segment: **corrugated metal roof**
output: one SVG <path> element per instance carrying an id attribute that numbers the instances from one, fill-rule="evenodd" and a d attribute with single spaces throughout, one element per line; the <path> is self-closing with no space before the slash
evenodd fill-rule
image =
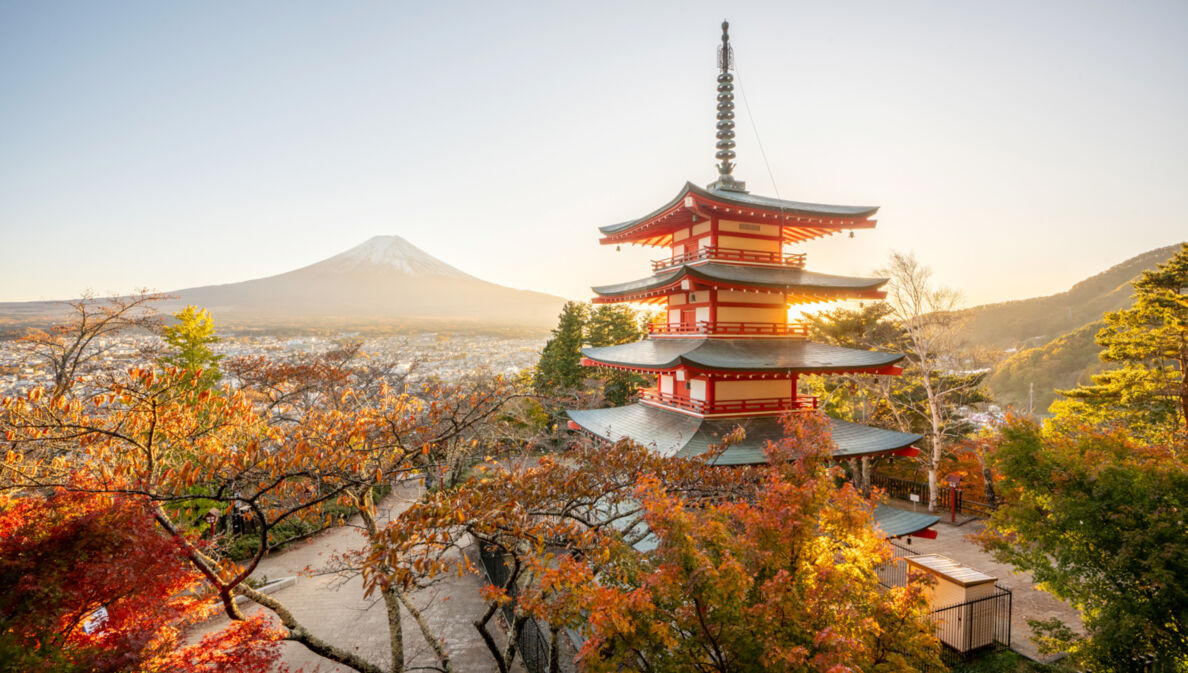
<path id="1" fill-rule="evenodd" d="M 943 577 L 953 583 L 966 587 L 979 585 L 996 581 L 997 578 L 972 568 L 943 555 L 933 554 L 915 556 L 905 558 L 907 562 L 921 567 Z"/>
<path id="2" fill-rule="evenodd" d="M 746 433 L 746 438 L 722 453 L 714 463 L 721 465 L 752 465 L 766 462 L 763 450 L 766 442 L 782 439 L 784 433 L 778 417 L 773 416 L 738 419 L 704 419 L 641 404 L 622 407 L 567 411 L 569 417 L 585 430 L 608 441 L 631 439 L 663 455 L 689 457 L 704 454 L 724 436 L 741 426 Z M 841 458 L 857 457 L 905 448 L 922 439 L 921 435 L 882 429 L 830 418 L 833 428 L 834 456 Z"/>
<path id="3" fill-rule="evenodd" d="M 720 263 L 705 263 L 694 266 L 684 265 L 676 269 L 641 279 L 622 283 L 592 287 L 593 291 L 601 296 L 616 296 L 636 293 L 664 287 L 687 276 L 704 280 L 790 291 L 795 290 L 874 290 L 886 283 L 888 279 L 843 276 L 819 273 L 796 268 L 746 266 Z"/>
<path id="4" fill-rule="evenodd" d="M 637 342 L 612 346 L 582 348 L 582 355 L 599 363 L 646 369 L 670 369 L 682 365 L 715 370 L 803 372 L 847 371 L 888 366 L 903 359 L 904 355 L 846 348 L 806 341 L 787 339 L 748 339 L 691 338 L 687 339 L 647 339 Z"/>

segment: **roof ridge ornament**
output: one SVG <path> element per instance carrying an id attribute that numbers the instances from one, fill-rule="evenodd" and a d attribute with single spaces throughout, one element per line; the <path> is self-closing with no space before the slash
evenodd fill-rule
<path id="1" fill-rule="evenodd" d="M 734 66 L 733 50 L 729 42 L 728 21 L 722 21 L 722 43 L 718 50 L 718 66 L 720 71 L 717 77 L 717 129 L 716 158 L 721 162 L 717 164 L 719 179 L 706 187 L 711 190 L 717 190 L 747 193 L 744 182 L 737 180 L 731 175 L 735 165 L 732 161 L 736 155 L 735 151 L 733 75 L 730 71 Z"/>

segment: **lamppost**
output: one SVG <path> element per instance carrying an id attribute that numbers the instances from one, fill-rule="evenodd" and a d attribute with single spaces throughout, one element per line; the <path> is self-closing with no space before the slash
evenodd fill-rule
<path id="1" fill-rule="evenodd" d="M 951 512 L 951 522 L 956 523 L 957 503 L 959 491 L 959 486 L 962 476 L 958 473 L 951 473 L 946 478 L 949 484 L 950 490 Z"/>
<path id="2" fill-rule="evenodd" d="M 212 541 L 215 537 L 215 526 L 219 520 L 220 514 L 218 509 L 212 507 L 204 517 L 204 521 L 210 526 L 210 534 Z"/>

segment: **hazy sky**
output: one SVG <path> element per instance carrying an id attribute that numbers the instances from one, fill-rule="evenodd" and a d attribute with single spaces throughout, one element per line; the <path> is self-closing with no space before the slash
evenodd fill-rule
<path id="1" fill-rule="evenodd" d="M 972 304 L 1047 294 L 1148 249 L 1188 239 L 1188 220 L 1179 206 L 1188 186 L 1188 2 L 1051 2 L 878 2 L 473 2 L 0 2 L 0 300 L 63 299 L 89 288 L 104 294 L 144 286 L 164 290 L 262 277 L 317 261 L 379 234 L 398 234 L 450 264 L 492 282 L 586 299 L 589 286 L 645 276 L 656 249 L 599 247 L 596 227 L 640 216 L 670 200 L 687 179 L 703 185 L 713 180 L 715 52 L 724 11 L 729 19 L 741 81 L 781 196 L 804 201 L 881 206 L 878 229 L 807 244 L 810 269 L 867 274 L 893 249 L 912 251 Z M 738 174 L 755 194 L 776 194 L 740 97 Z"/>

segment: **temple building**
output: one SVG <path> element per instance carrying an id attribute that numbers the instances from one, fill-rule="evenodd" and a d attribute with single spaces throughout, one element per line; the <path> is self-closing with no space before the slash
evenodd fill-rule
<path id="1" fill-rule="evenodd" d="M 636 343 L 583 349 L 582 365 L 654 374 L 657 387 L 640 391 L 639 402 L 623 407 L 569 411 L 569 427 L 611 442 L 627 438 L 666 455 L 697 456 L 741 425 L 746 439 L 725 449 L 714 461 L 721 466 L 765 463 L 764 444 L 784 436 L 780 417 L 785 413 L 818 409 L 819 400 L 800 391 L 799 376 L 839 374 L 898 375 L 903 355 L 838 347 L 809 341 L 807 324 L 788 320 L 789 306 L 848 300 L 879 300 L 886 295 L 880 288 L 888 279 L 841 276 L 808 271 L 804 252 L 788 252 L 787 247 L 833 234 L 873 228 L 878 207 L 826 205 L 752 195 L 734 176 L 733 63 L 727 24 L 723 23 L 717 82 L 717 180 L 705 188 L 687 182 L 670 201 L 645 216 L 600 228 L 602 245 L 635 244 L 660 248 L 664 256 L 652 262 L 652 276 L 628 282 L 594 287 L 595 303 L 644 303 L 663 309 L 661 320 L 649 326 L 649 337 Z M 920 436 L 830 418 L 838 461 L 885 455 L 916 455 Z M 875 514 L 885 534 L 935 536 L 929 528 L 938 518 L 883 506 Z"/>

